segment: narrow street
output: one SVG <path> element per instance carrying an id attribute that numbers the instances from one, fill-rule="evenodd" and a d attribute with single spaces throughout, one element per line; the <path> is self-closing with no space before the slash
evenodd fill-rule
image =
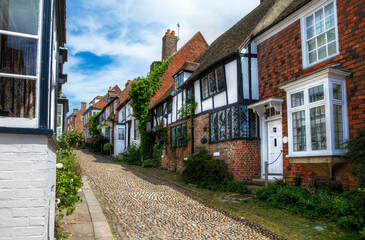
<path id="1" fill-rule="evenodd" d="M 76 154 L 81 158 L 83 174 L 89 177 L 99 190 L 111 211 L 115 213 L 117 218 L 125 230 L 126 235 L 131 239 L 268 239 L 268 237 L 263 235 L 254 227 L 247 226 L 243 223 L 237 221 L 216 210 L 210 208 L 168 185 L 148 176 L 139 176 L 130 168 L 115 163 L 102 156 L 94 155 L 87 151 L 75 150 Z"/>

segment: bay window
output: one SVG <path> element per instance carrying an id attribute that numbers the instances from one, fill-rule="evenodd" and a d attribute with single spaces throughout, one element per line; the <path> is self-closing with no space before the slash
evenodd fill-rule
<path id="1" fill-rule="evenodd" d="M 247 106 L 243 105 L 234 105 L 211 114 L 210 115 L 210 142 L 217 142 L 222 141 L 243 138 L 241 139 L 254 138 L 258 138 L 258 117 L 252 110 L 247 108 Z"/>
<path id="2" fill-rule="evenodd" d="M 345 77 L 349 73 L 336 69 L 328 68 L 309 76 L 287 84 L 281 87 L 287 91 L 288 122 L 289 142 L 289 156 L 339 155 L 343 154 L 342 144 L 348 136 L 346 95 L 346 91 Z"/>
<path id="3" fill-rule="evenodd" d="M 303 66 L 305 67 L 310 66 L 317 63 L 329 58 L 339 53 L 338 45 L 337 26 L 336 5 L 334 1 L 321 7 L 315 10 L 303 18 L 301 22 L 302 28 L 302 32 Z"/>
<path id="4" fill-rule="evenodd" d="M 13 0 L 2 0 L 0 3 L 0 117 L 17 118 L 12 121 L 6 121 L 5 126 L 10 127 L 21 119 L 25 121 L 30 121 L 30 127 L 37 127 L 35 119 L 37 115 L 37 109 L 36 104 L 38 100 L 38 86 L 40 68 L 39 64 L 40 58 L 39 54 L 40 38 L 40 0 L 15 1 Z M 0 125 L 4 125 L 2 122 L 6 119 L 0 119 Z"/>

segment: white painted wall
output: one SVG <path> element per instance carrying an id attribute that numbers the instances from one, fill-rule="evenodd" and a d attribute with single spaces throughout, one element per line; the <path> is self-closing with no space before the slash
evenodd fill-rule
<path id="1" fill-rule="evenodd" d="M 195 101 L 198 103 L 196 108 L 195 110 L 195 114 L 197 114 L 201 112 L 201 103 L 200 86 L 200 82 L 199 80 L 194 82 L 194 91 Z"/>
<path id="2" fill-rule="evenodd" d="M 48 231 L 53 240 L 54 227 L 55 201 L 55 184 L 56 172 L 55 167 L 56 159 L 55 148 L 50 144 L 47 136 L 7 134 L 0 134 L 0 240 L 10 239 L 14 240 L 47 239 Z"/>
<path id="3" fill-rule="evenodd" d="M 202 111 L 206 111 L 209 110 L 213 108 L 212 98 L 208 98 L 208 99 L 202 101 Z"/>
<path id="4" fill-rule="evenodd" d="M 226 80 L 227 84 L 228 98 L 228 104 L 236 103 L 238 100 L 238 94 L 237 87 L 238 89 L 237 82 L 237 61 L 235 60 L 225 65 Z"/>
<path id="5" fill-rule="evenodd" d="M 226 91 L 224 91 L 214 96 L 214 108 L 222 107 L 223 106 L 227 105 L 227 100 Z"/>
<path id="6" fill-rule="evenodd" d="M 175 122 L 176 120 L 176 115 L 177 111 L 176 106 L 177 96 L 175 96 L 173 97 L 172 106 L 172 122 Z"/>

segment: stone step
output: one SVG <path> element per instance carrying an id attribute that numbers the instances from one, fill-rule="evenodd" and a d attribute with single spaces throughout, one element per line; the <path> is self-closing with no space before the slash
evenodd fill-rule
<path id="1" fill-rule="evenodd" d="M 265 186 L 265 180 L 263 179 L 252 179 L 252 185 L 261 186 Z M 277 180 L 269 179 L 268 181 L 268 185 L 274 185 L 276 181 Z"/>

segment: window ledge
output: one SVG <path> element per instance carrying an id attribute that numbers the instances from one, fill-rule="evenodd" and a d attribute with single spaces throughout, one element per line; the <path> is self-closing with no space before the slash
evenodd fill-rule
<path id="1" fill-rule="evenodd" d="M 52 129 L 34 128 L 20 128 L 4 127 L 0 127 L 0 133 L 3 134 L 18 134 L 37 135 L 53 135 L 53 131 Z"/>

